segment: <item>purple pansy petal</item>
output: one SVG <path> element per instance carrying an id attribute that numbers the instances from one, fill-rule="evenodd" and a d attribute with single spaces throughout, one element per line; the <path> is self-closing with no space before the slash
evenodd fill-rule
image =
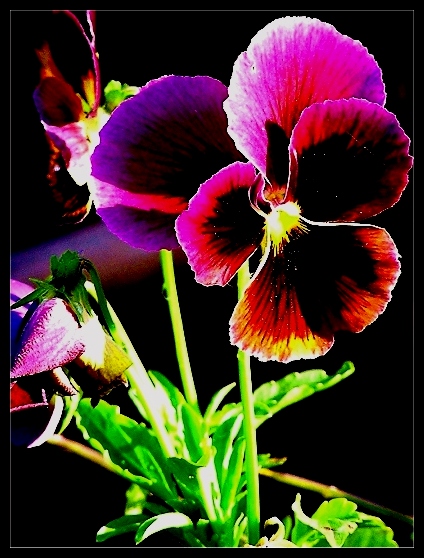
<path id="1" fill-rule="evenodd" d="M 187 199 L 161 195 L 153 195 L 130 192 L 103 182 L 96 181 L 93 197 L 97 212 L 109 229 L 121 240 L 136 248 L 154 251 L 162 248 L 171 250 L 178 247 L 174 229 L 176 216 L 187 207 Z"/>
<path id="2" fill-rule="evenodd" d="M 156 233 L 165 227 L 163 234 L 165 245 L 158 247 L 169 248 L 169 215 L 177 216 L 186 206 L 201 184 L 220 169 L 241 158 L 227 132 L 227 120 L 221 104 L 227 95 L 227 89 L 220 81 L 207 77 L 167 76 L 150 82 L 136 95 L 118 106 L 100 132 L 100 141 L 91 158 L 93 180 L 91 186 L 95 205 L 111 232 L 117 234 L 118 218 L 116 212 L 103 210 L 118 207 L 117 203 L 125 207 L 126 200 L 122 190 L 136 194 L 148 195 L 146 207 L 143 196 L 139 198 L 138 213 L 130 202 L 131 211 L 126 211 L 126 226 L 131 226 L 132 232 L 127 241 L 141 248 L 152 249 L 152 238 L 133 240 L 131 236 L 144 233 L 142 222 L 146 215 L 151 219 L 146 228 L 153 229 L 155 215 L 151 210 L 151 196 L 159 196 L 159 201 L 154 207 L 167 215 L 157 213 Z M 163 201 L 166 197 L 175 202 L 176 207 L 169 203 L 166 209 L 162 209 Z M 114 202 L 113 188 L 118 202 Z"/>
<path id="3" fill-rule="evenodd" d="M 25 326 L 20 341 L 20 346 L 18 350 L 9 376 L 14 379 L 24 376 L 32 375 L 59 367 L 73 360 L 84 351 L 85 345 L 82 339 L 79 324 L 69 306 L 64 300 L 57 298 L 42 301 L 37 307 Z"/>
<path id="4" fill-rule="evenodd" d="M 333 344 L 334 332 L 341 330 L 360 332 L 385 310 L 400 272 L 400 266 L 396 247 L 386 231 L 378 227 L 355 225 L 333 225 L 323 226 L 309 225 L 309 232 L 285 244 L 282 250 L 274 251 L 272 245 L 235 309 L 230 322 L 230 341 L 246 352 L 263 360 L 274 360 L 286 362 L 302 358 L 314 358 L 327 352 Z"/>
<path id="5" fill-rule="evenodd" d="M 252 210 L 249 200 L 248 190 L 258 180 L 263 181 L 261 175 L 257 177 L 254 167 L 249 163 L 235 163 L 223 169 L 202 185 L 189 203 L 189 208 L 179 216 L 176 222 L 177 237 L 186 254 L 190 265 L 195 273 L 196 281 L 206 285 L 225 285 L 259 246 L 264 234 L 264 218 Z"/>
<path id="6" fill-rule="evenodd" d="M 330 99 L 358 97 L 383 105 L 385 101 L 385 93 L 380 70 L 374 59 L 361 43 L 341 34 L 330 24 L 305 17 L 285 17 L 272 22 L 257 33 L 246 50 L 237 59 L 230 82 L 228 99 L 224 103 L 224 109 L 228 116 L 229 132 L 237 147 L 258 169 L 272 180 L 282 184 L 287 181 L 283 168 L 278 170 L 279 159 L 286 156 L 285 150 L 294 127 L 304 109 L 314 103 Z"/>
<path id="7" fill-rule="evenodd" d="M 148 211 L 120 206 L 116 206 L 111 208 L 98 209 L 97 212 L 102 219 L 109 230 L 121 240 L 127 243 L 134 248 L 150 251 L 158 251 L 161 249 L 173 250 L 179 247 L 174 230 L 176 214 L 172 213 L 170 214 L 155 210 Z"/>
<path id="8" fill-rule="evenodd" d="M 412 158 L 408 153 L 410 141 L 401 128 L 395 116 L 379 105 L 358 99 L 330 101 L 310 106 L 302 114 L 293 132 L 290 148 L 292 165 L 286 201 L 298 201 L 304 217 L 314 221 L 357 221 L 377 215 L 397 202 L 408 182 L 408 172 L 412 165 Z"/>

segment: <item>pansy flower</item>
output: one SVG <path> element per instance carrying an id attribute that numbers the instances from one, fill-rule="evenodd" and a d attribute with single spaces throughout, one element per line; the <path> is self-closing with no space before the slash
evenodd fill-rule
<path id="1" fill-rule="evenodd" d="M 79 78 L 68 81 L 61 72 L 55 62 L 49 42 L 44 40 L 36 52 L 41 65 L 40 72 L 40 81 L 33 94 L 33 99 L 46 135 L 51 154 L 47 176 L 54 198 L 61 212 L 62 222 L 77 223 L 86 217 L 93 201 L 86 186 L 91 170 L 90 156 L 98 140 L 98 132 L 107 120 L 112 111 L 122 100 L 139 90 L 116 81 L 109 83 L 105 90 L 105 104 L 100 106 L 101 98 L 99 60 L 96 50 L 94 25 L 95 11 L 86 10 L 87 30 L 73 12 L 67 10 L 54 12 L 55 26 L 61 30 L 60 39 L 62 48 L 68 48 L 75 52 L 75 65 Z M 70 176 L 64 174 L 64 169 Z"/>
<path id="2" fill-rule="evenodd" d="M 358 332 L 374 321 L 387 305 L 400 271 L 397 249 L 389 234 L 382 228 L 358 223 L 382 212 L 397 202 L 408 181 L 412 160 L 408 153 L 409 141 L 393 114 L 384 109 L 385 93 L 381 72 L 374 59 L 361 44 L 339 33 L 330 24 L 304 17 L 286 17 L 272 22 L 259 32 L 236 61 L 224 106 L 229 122 L 228 130 L 238 149 L 251 162 L 230 164 L 205 182 L 176 222 L 177 235 L 199 282 L 208 285 L 225 285 L 258 248 L 262 248 L 262 258 L 234 311 L 230 321 L 230 342 L 259 359 L 284 362 L 323 355 L 333 346 L 335 332 L 339 330 Z"/>

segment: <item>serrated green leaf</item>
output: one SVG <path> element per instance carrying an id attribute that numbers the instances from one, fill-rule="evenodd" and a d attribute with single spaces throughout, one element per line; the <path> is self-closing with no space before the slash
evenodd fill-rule
<path id="1" fill-rule="evenodd" d="M 108 457 L 112 462 L 123 470 L 127 470 L 130 474 L 143 477 L 150 481 L 150 490 L 164 500 L 178 496 L 171 474 L 167 468 L 167 462 L 163 455 L 157 439 L 147 427 L 119 413 L 119 407 L 111 405 L 101 400 L 94 409 L 87 399 L 82 399 L 76 412 L 77 424 L 86 440 L 96 449 L 104 454 L 106 451 Z M 130 477 L 135 483 L 134 477 Z"/>
<path id="2" fill-rule="evenodd" d="M 335 498 L 329 501 L 324 501 L 310 519 L 302 510 L 300 503 L 300 494 L 297 494 L 295 503 L 292 506 L 295 516 L 295 525 L 292 532 L 292 541 L 299 546 L 326 546 L 325 542 L 332 547 L 338 548 L 343 546 L 348 536 L 356 530 L 361 519 L 360 514 L 356 511 L 357 505 L 344 498 Z"/>
<path id="3" fill-rule="evenodd" d="M 359 523 L 357 529 L 347 537 L 342 547 L 390 547 L 394 548 L 399 546 L 393 539 L 394 534 L 392 529 L 385 525 L 381 519 L 370 516 L 367 516 L 368 518 Z"/>
<path id="4" fill-rule="evenodd" d="M 170 512 L 172 513 L 167 513 L 156 516 L 145 521 L 139 528 L 136 534 L 135 539 L 136 544 L 138 544 L 153 534 L 154 534 L 163 530 L 175 528 L 189 528 L 193 529 L 193 524 L 190 518 L 183 514 L 176 512 Z"/>
<path id="5" fill-rule="evenodd" d="M 254 393 L 254 402 L 257 427 L 280 410 L 313 394 L 333 386 L 349 376 L 354 372 L 353 364 L 349 362 L 345 362 L 339 371 L 334 375 L 330 376 L 323 370 L 319 369 L 315 369 L 303 372 L 296 372 L 289 374 L 280 380 L 268 382 L 260 386 Z"/>

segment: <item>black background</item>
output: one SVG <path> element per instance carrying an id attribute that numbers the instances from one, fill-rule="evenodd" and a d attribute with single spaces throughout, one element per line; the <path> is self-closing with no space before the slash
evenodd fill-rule
<path id="1" fill-rule="evenodd" d="M 289 457 L 281 470 L 334 486 L 405 514 L 413 515 L 413 196 L 412 170 L 409 184 L 398 204 L 371 221 L 388 229 L 402 256 L 402 272 L 386 311 L 360 334 L 338 333 L 334 347 L 326 355 L 313 361 L 299 361 L 286 365 L 251 361 L 254 388 L 266 381 L 278 379 L 290 372 L 318 368 L 334 374 L 345 360 L 352 360 L 357 371 L 341 384 L 282 411 L 258 430 L 258 452 Z M 34 53 L 34 42 L 51 14 L 40 11 L 11 11 L 11 274 L 20 281 L 42 269 L 48 270 L 48 258 L 58 247 L 80 249 L 96 264 L 104 275 L 106 292 L 147 368 L 159 370 L 179 385 L 178 372 L 157 254 L 148 255 L 128 249 L 105 232 L 94 211 L 80 226 L 59 226 L 49 218 L 51 206 L 46 179 L 47 145 L 31 96 L 39 78 L 39 65 Z M 341 32 L 364 43 L 382 69 L 387 95 L 386 108 L 395 114 L 408 136 L 413 138 L 413 11 L 265 11 L 97 11 L 96 35 L 103 87 L 112 79 L 138 86 L 162 75 L 210 75 L 228 85 L 234 61 L 257 31 L 275 18 L 290 15 L 308 15 L 333 24 Z M 43 547 L 133 546 L 132 536 L 117 538 L 98 546 L 94 538 L 100 526 L 123 514 L 127 482 L 75 456 L 47 444 L 27 451 L 11 449 L 11 547 Z M 236 350 L 228 344 L 228 321 L 236 300 L 236 285 L 206 288 L 196 284 L 182 253 L 177 254 L 176 278 L 191 362 L 202 410 L 216 390 L 237 379 Z M 297 490 L 261 477 L 262 521 L 276 514 L 281 519 L 289 513 Z M 412 546 L 410 527 L 399 521 L 381 516 L 395 531 L 395 539 L 402 546 Z M 303 511 L 311 516 L 323 498 L 301 490 Z M 130 414 L 125 393 L 118 389 L 107 398 Z M 79 62 L 71 44 L 63 42 L 63 62 Z M 154 538 L 143 546 L 174 544 L 165 537 Z M 71 426 L 66 434 L 81 441 L 80 433 Z"/>

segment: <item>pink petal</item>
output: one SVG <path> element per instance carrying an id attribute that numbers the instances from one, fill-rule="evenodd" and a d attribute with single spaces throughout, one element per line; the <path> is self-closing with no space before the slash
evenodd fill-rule
<path id="1" fill-rule="evenodd" d="M 279 126 L 287 142 L 303 110 L 314 103 L 330 99 L 358 97 L 383 105 L 385 101 L 385 93 L 380 69 L 374 59 L 361 43 L 341 34 L 330 24 L 303 16 L 280 18 L 267 25 L 253 38 L 248 48 L 237 59 L 230 82 L 228 99 L 224 102 L 229 124 L 229 132 L 237 147 L 262 173 L 267 174 L 268 141 L 267 122 Z"/>
<path id="2" fill-rule="evenodd" d="M 64 300 L 57 298 L 42 301 L 30 318 L 23 331 L 18 352 L 10 374 L 11 379 L 38 373 L 59 367 L 73 360 L 84 351 L 85 345 L 81 338 L 80 327 L 68 304 Z"/>

